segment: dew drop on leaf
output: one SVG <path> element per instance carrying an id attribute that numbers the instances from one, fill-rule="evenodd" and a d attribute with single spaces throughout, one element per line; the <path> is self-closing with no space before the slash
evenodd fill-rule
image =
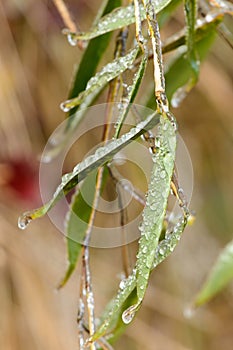
<path id="1" fill-rule="evenodd" d="M 188 305 L 188 307 L 187 305 L 183 311 L 183 314 L 186 319 L 189 319 L 193 317 L 195 313 L 195 308 L 194 310 L 193 306 Z"/>
<path id="2" fill-rule="evenodd" d="M 26 229 L 26 228 L 28 225 L 32 220 L 31 214 L 30 216 L 28 212 L 27 212 L 25 213 L 19 217 L 18 222 L 18 227 L 23 230 Z"/>
<path id="3" fill-rule="evenodd" d="M 64 112 L 69 112 L 72 107 L 69 107 L 67 104 L 67 102 L 64 102 L 60 104 L 60 109 Z"/>
<path id="4" fill-rule="evenodd" d="M 137 305 L 133 305 L 131 306 L 122 313 L 122 320 L 125 324 L 129 324 L 133 319 L 137 310 Z"/>
<path id="5" fill-rule="evenodd" d="M 72 46 L 76 46 L 78 41 L 77 40 L 76 38 L 75 40 L 75 35 L 73 33 L 69 33 L 67 36 L 67 39 L 70 45 Z"/>

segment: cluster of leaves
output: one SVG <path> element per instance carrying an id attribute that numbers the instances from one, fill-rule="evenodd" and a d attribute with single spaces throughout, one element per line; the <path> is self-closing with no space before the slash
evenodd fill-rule
<path id="1" fill-rule="evenodd" d="M 43 216 L 56 204 L 59 199 L 81 183 L 82 192 L 79 186 L 73 197 L 67 222 L 67 245 L 69 265 L 60 286 L 64 285 L 74 270 L 83 248 L 83 244 L 77 242 L 86 242 L 87 236 L 93 222 L 93 208 L 107 177 L 110 176 L 108 165 L 114 155 L 131 142 L 158 124 L 157 149 L 152 155 L 153 167 L 144 210 L 136 265 L 131 274 L 121 284 L 116 296 L 109 304 L 104 312 L 100 326 L 94 332 L 90 332 L 89 342 L 91 343 L 107 335 L 112 340 L 134 316 L 141 304 L 145 294 L 151 271 L 174 250 L 189 219 L 189 213 L 186 207 L 182 216 L 161 236 L 164 225 L 167 206 L 174 170 L 176 146 L 176 131 L 173 122 L 168 118 L 170 114 L 160 110 L 154 94 L 154 87 L 146 93 L 147 98 L 144 104 L 155 111 L 141 121 L 127 133 L 121 135 L 121 128 L 140 87 L 147 66 L 155 53 L 145 49 L 138 43 L 130 48 L 128 52 L 118 55 L 109 63 L 96 72 L 101 59 L 109 46 L 110 40 L 114 31 L 123 30 L 138 21 L 148 20 L 149 6 L 153 6 L 153 15 L 158 14 L 158 24 L 163 27 L 181 1 L 179 0 L 143 1 L 139 5 L 139 15 L 138 19 L 135 12 L 137 2 L 121 8 L 121 0 L 109 0 L 104 2 L 89 32 L 81 33 L 74 33 L 68 30 L 63 30 L 70 44 L 75 45 L 82 40 L 88 43 L 74 77 L 68 100 L 62 103 L 61 108 L 68 114 L 67 127 L 62 142 L 48 156 L 54 156 L 65 141 L 74 131 L 85 116 L 85 108 L 91 105 L 106 86 L 134 67 L 134 73 L 131 83 L 123 94 L 124 102 L 119 110 L 118 120 L 116 125 L 115 138 L 100 148 L 96 152 L 74 167 L 72 172 L 64 175 L 51 200 L 42 207 L 24 214 L 19 220 L 19 228 L 25 228 L 30 221 Z M 197 20 L 197 5 L 195 1 L 185 0 L 184 5 L 186 28 L 165 41 L 161 46 L 163 55 L 182 47 L 175 55 L 165 73 L 166 86 L 166 94 L 173 107 L 177 106 L 197 82 L 200 63 L 207 54 L 216 34 L 216 29 L 226 13 L 233 13 L 230 4 L 220 3 L 218 7 L 210 7 L 207 15 Z M 226 285 L 233 275 L 233 244 L 230 244 L 221 256 L 208 281 L 195 300 L 196 305 L 202 304 Z M 84 199 L 85 190 L 91 192 L 91 201 L 88 205 Z"/>

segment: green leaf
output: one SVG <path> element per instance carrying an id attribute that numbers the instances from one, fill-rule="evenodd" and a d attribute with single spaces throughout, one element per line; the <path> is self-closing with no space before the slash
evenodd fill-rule
<path id="1" fill-rule="evenodd" d="M 89 32 L 81 33 L 75 34 L 77 33 L 71 33 L 70 31 L 66 31 L 65 34 L 70 35 L 74 41 L 81 40 L 89 40 L 104 34 L 115 30 L 120 29 L 131 24 L 135 23 L 134 5 L 130 5 L 125 7 L 120 7 L 114 10 L 109 14 L 101 18 L 95 26 L 93 26 Z M 172 1 L 170 0 L 161 0 L 158 2 L 154 2 L 155 13 L 158 13 Z M 143 21 L 146 17 L 143 5 L 141 5 L 140 7 L 141 17 Z"/>
<path id="2" fill-rule="evenodd" d="M 68 265 L 65 276 L 59 284 L 59 288 L 63 287 L 68 280 L 75 268 L 82 248 L 82 245 L 88 225 L 89 220 L 92 210 L 92 205 L 94 198 L 95 193 L 97 169 L 94 169 L 85 179 L 81 187 L 81 189 L 77 189 L 75 193 L 72 198 L 72 200 L 66 221 L 67 245 Z"/>
<path id="3" fill-rule="evenodd" d="M 135 308 L 137 308 L 141 303 L 145 294 L 151 269 L 153 265 L 155 252 L 163 225 L 163 223 L 166 211 L 168 197 L 170 193 L 170 185 L 174 167 L 176 147 L 176 136 L 174 127 L 170 121 L 167 118 L 161 117 L 157 142 L 159 146 L 156 152 L 152 157 L 154 163 L 151 175 L 146 201 L 146 205 L 143 211 L 143 220 L 140 228 L 141 232 L 141 237 L 139 241 L 139 249 L 137 257 L 136 269 L 137 273 L 137 288 L 138 302 Z"/>
<path id="4" fill-rule="evenodd" d="M 125 71 L 131 67 L 139 51 L 138 47 L 132 49 L 129 53 L 122 57 L 117 58 L 112 61 L 102 68 L 100 72 L 99 72 L 93 77 L 89 80 L 87 84 L 86 89 L 82 92 L 75 98 L 66 101 L 61 104 L 61 108 L 66 112 L 80 104 L 83 103 L 85 107 L 91 103 L 87 102 L 90 98 L 92 101 L 106 85 L 106 84 Z"/>
<path id="5" fill-rule="evenodd" d="M 207 302 L 218 293 L 222 291 L 233 278 L 233 241 L 231 241 L 223 250 L 220 254 L 207 279 L 204 285 L 201 290 L 196 297 L 194 302 L 195 306 L 199 306 Z"/>
<path id="6" fill-rule="evenodd" d="M 90 41 L 83 55 L 80 63 L 76 71 L 73 79 L 72 86 L 70 90 L 68 98 L 70 99 L 78 95 L 81 91 L 85 90 L 86 84 L 95 73 L 100 60 L 104 53 L 110 41 L 111 37 L 111 32 L 106 34 L 98 37 Z M 99 12 L 97 22 L 102 15 L 105 15 L 112 11 L 115 8 L 121 5 L 121 0 L 108 0 L 104 7 L 105 8 Z M 72 109 L 69 114 L 70 117 L 77 109 Z M 92 58 L 95 57 L 95 59 Z"/>
<path id="7" fill-rule="evenodd" d="M 127 95 L 124 99 L 124 101 L 121 106 L 116 124 L 116 129 L 114 137 L 118 138 L 121 128 L 129 110 L 131 102 L 132 103 L 133 103 L 143 77 L 147 63 L 148 59 L 146 54 L 142 58 L 141 62 L 137 71 L 134 76 L 132 84 L 127 87 Z"/>
<path id="8" fill-rule="evenodd" d="M 19 228 L 25 229 L 30 222 L 35 219 L 43 216 L 65 195 L 73 188 L 85 178 L 91 171 L 101 166 L 110 160 L 117 153 L 128 144 L 141 135 L 147 130 L 153 128 L 159 121 L 159 115 L 155 112 L 150 115 L 143 121 L 139 123 L 127 133 L 123 135 L 118 139 L 109 141 L 105 146 L 98 148 L 94 154 L 89 156 L 76 166 L 74 168 L 72 172 L 67 174 L 63 175 L 62 180 L 60 184 L 57 188 L 51 200 L 43 206 L 39 208 L 25 213 L 19 218 L 18 223 Z"/>
<path id="9" fill-rule="evenodd" d="M 112 337 L 114 338 L 118 329 L 117 325 L 121 325 L 120 318 L 121 320 L 123 311 L 127 309 L 131 305 L 137 301 L 137 296 L 136 289 L 137 283 L 136 274 L 136 270 L 134 269 L 131 275 L 125 280 L 121 281 L 119 289 L 117 295 L 111 301 L 107 306 L 101 318 L 101 323 L 95 334 L 90 338 L 90 341 L 93 341 L 103 336 L 108 332 L 111 332 Z M 177 245 L 184 230 L 187 224 L 187 219 L 186 217 L 179 220 L 174 226 L 173 231 L 166 232 L 165 239 L 160 242 L 157 247 L 154 253 L 154 258 L 152 268 L 153 269 L 165 260 L 174 250 Z"/>
<path id="10" fill-rule="evenodd" d="M 143 299 L 148 282 L 149 276 L 153 266 L 158 263 L 157 259 L 155 264 L 155 254 L 163 224 L 165 214 L 167 205 L 167 201 L 170 191 L 170 184 L 174 166 L 176 143 L 176 134 L 173 126 L 167 118 L 161 117 L 160 122 L 159 133 L 157 141 L 160 145 L 157 151 L 153 157 L 154 166 L 153 167 L 147 196 L 146 205 L 143 212 L 143 221 L 140 229 L 142 233 L 139 243 L 139 249 L 137 257 L 136 267 L 133 272 L 124 282 L 123 289 L 119 288 L 118 294 L 108 315 L 93 337 L 90 339 L 94 340 L 103 335 L 111 327 L 115 317 L 122 305 L 136 286 L 137 292 L 137 303 L 126 309 L 122 315 L 124 323 L 129 323 L 132 319 Z"/>

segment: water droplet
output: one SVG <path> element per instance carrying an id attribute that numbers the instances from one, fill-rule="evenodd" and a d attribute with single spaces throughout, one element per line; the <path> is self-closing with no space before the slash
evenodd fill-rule
<path id="1" fill-rule="evenodd" d="M 68 33 L 67 35 L 67 39 L 70 45 L 72 46 L 76 46 L 78 42 L 79 41 L 75 38 L 75 34 L 73 33 Z"/>
<path id="2" fill-rule="evenodd" d="M 194 309 L 193 305 L 188 305 L 188 307 L 187 305 L 183 311 L 183 314 L 186 319 L 189 319 L 193 317 L 195 313 L 195 309 Z"/>
<path id="3" fill-rule="evenodd" d="M 187 95 L 187 93 L 185 89 L 185 87 L 182 87 L 178 89 L 177 90 L 173 95 L 171 102 L 172 107 L 176 108 L 179 107 L 179 106 L 184 99 Z"/>
<path id="4" fill-rule="evenodd" d="M 120 281 L 119 288 L 122 290 L 125 288 L 126 280 L 124 279 Z"/>
<path id="5" fill-rule="evenodd" d="M 178 194 L 183 195 L 184 195 L 184 190 L 181 188 L 178 189 Z"/>
<path id="6" fill-rule="evenodd" d="M 66 184 L 66 183 L 69 179 L 70 178 L 70 174 L 64 174 L 62 177 L 62 184 Z"/>
<path id="7" fill-rule="evenodd" d="M 155 147 L 158 148 L 160 147 L 160 139 L 157 137 L 155 140 Z"/>
<path id="8" fill-rule="evenodd" d="M 205 18 L 206 22 L 208 23 L 212 22 L 215 18 L 216 17 L 216 13 L 214 12 L 212 13 L 208 13 Z"/>
<path id="9" fill-rule="evenodd" d="M 188 217 L 188 221 L 187 222 L 189 226 L 193 225 L 196 219 L 196 215 L 194 213 L 190 213 Z"/>
<path id="10" fill-rule="evenodd" d="M 26 228 L 31 221 L 32 221 L 32 216 L 31 218 L 30 212 L 27 212 L 25 213 L 21 216 L 19 217 L 18 222 L 18 227 L 23 230 L 26 229 Z"/>
<path id="11" fill-rule="evenodd" d="M 68 101 L 64 101 L 66 102 L 62 102 L 60 105 L 60 109 L 64 112 L 69 112 L 72 107 L 68 106 Z"/>
<path id="12" fill-rule="evenodd" d="M 123 312 L 122 316 L 122 320 L 125 324 L 129 324 L 133 319 L 137 310 L 138 305 L 136 304 L 131 306 Z"/>
<path id="13" fill-rule="evenodd" d="M 152 203 L 150 206 L 151 210 L 156 210 L 158 206 L 156 202 Z"/>
<path id="14" fill-rule="evenodd" d="M 165 251 L 164 248 L 161 247 L 159 250 L 159 254 L 162 255 L 164 255 Z"/>
<path id="15" fill-rule="evenodd" d="M 166 177 L 166 173 L 163 169 L 160 174 L 161 179 L 164 179 Z"/>

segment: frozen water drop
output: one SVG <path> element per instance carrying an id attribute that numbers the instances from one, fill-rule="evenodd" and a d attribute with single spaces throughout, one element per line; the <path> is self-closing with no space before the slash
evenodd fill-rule
<path id="1" fill-rule="evenodd" d="M 26 228 L 31 221 L 32 221 L 32 217 L 31 217 L 30 213 L 24 213 L 23 215 L 19 217 L 18 222 L 18 227 L 23 230 L 26 229 Z"/>
<path id="2" fill-rule="evenodd" d="M 62 184 L 66 184 L 66 183 L 69 179 L 70 178 L 70 174 L 64 174 L 62 177 Z"/>
<path id="3" fill-rule="evenodd" d="M 160 255 L 164 255 L 165 251 L 164 252 L 164 248 L 161 247 L 159 250 L 159 253 Z"/>
<path id="4" fill-rule="evenodd" d="M 187 95 L 187 91 L 186 93 L 185 87 L 182 87 L 178 89 L 177 90 L 173 95 L 171 102 L 172 107 L 177 108 L 185 98 Z"/>
<path id="5" fill-rule="evenodd" d="M 150 206 L 151 210 L 156 210 L 158 206 L 156 202 L 152 203 Z"/>
<path id="6" fill-rule="evenodd" d="M 187 305 L 183 311 L 183 314 L 186 319 L 189 319 L 193 317 L 195 313 L 195 310 L 193 306 L 192 305 L 188 305 L 188 307 Z"/>
<path id="7" fill-rule="evenodd" d="M 72 107 L 69 106 L 67 102 L 67 101 L 60 104 L 60 109 L 64 112 L 69 112 Z"/>
<path id="8" fill-rule="evenodd" d="M 160 174 L 161 179 L 164 179 L 166 177 L 166 173 L 163 169 Z"/>
<path id="9" fill-rule="evenodd" d="M 129 324 L 133 319 L 135 315 L 137 309 L 137 305 L 133 305 L 131 306 L 122 313 L 122 320 L 125 324 Z"/>
<path id="10" fill-rule="evenodd" d="M 70 33 L 67 35 L 67 39 L 70 45 L 72 46 L 76 46 L 78 42 L 79 41 L 75 38 L 75 34 L 74 33 Z"/>
<path id="11" fill-rule="evenodd" d="M 122 291 L 125 287 L 126 281 L 124 280 L 126 279 L 124 279 L 120 281 L 119 287 Z"/>

